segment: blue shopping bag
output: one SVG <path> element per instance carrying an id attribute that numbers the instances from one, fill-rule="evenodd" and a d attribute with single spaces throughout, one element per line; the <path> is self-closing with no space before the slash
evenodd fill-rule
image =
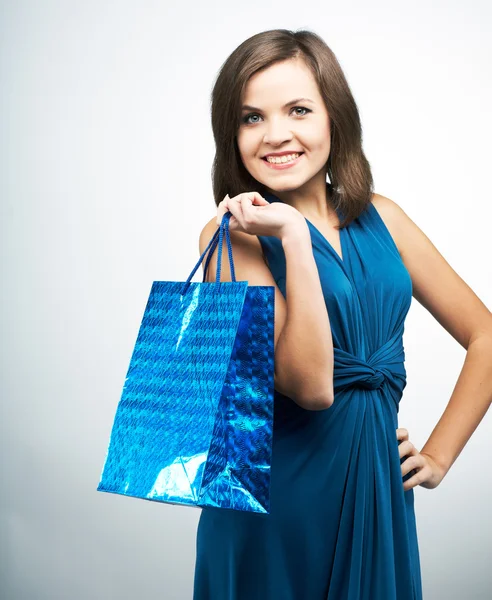
<path id="1" fill-rule="evenodd" d="M 186 282 L 154 281 L 139 330 L 120 400 L 117 407 L 104 465 L 97 490 L 160 502 L 199 507 L 215 507 L 269 514 L 269 498 L 274 406 L 274 286 L 249 286 L 247 281 L 236 281 L 229 230 L 230 213 L 228 211 Z M 223 238 L 225 234 L 232 282 L 220 282 Z M 218 244 L 216 282 L 205 282 L 206 274 L 211 257 Z M 209 249 L 201 283 L 190 282 Z"/>

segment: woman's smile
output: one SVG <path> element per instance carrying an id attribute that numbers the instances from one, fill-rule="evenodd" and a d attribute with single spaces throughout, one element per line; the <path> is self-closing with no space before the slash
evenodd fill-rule
<path id="1" fill-rule="evenodd" d="M 280 161 L 284 161 L 286 157 L 274 158 L 273 160 L 279 162 L 270 162 L 265 158 L 262 159 L 266 166 L 269 168 L 277 170 L 282 170 L 290 168 L 298 164 L 304 154 L 305 153 L 299 153 L 297 156 L 295 155 L 289 155 L 288 159 L 289 157 L 296 156 L 294 159 L 283 162 Z"/>

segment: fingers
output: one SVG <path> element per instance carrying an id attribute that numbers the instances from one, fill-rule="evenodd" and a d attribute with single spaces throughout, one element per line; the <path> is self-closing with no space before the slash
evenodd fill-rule
<path id="1" fill-rule="evenodd" d="M 254 198 L 255 193 L 249 193 L 245 194 L 241 194 L 239 203 L 241 208 L 242 214 L 242 219 L 241 224 L 243 228 L 246 228 L 249 223 L 253 222 L 254 216 L 254 210 L 253 206 Z"/>
<path id="2" fill-rule="evenodd" d="M 417 454 L 407 459 L 401 466 L 401 470 L 402 478 L 406 476 L 409 473 L 414 470 L 420 470 L 426 466 L 426 462 L 424 458 L 419 454 Z"/>
<path id="3" fill-rule="evenodd" d="M 263 206 L 269 204 L 269 202 L 265 199 L 257 192 L 248 192 L 250 193 L 242 194 L 242 195 L 247 197 L 251 199 L 253 205 Z"/>
<path id="4" fill-rule="evenodd" d="M 403 483 L 403 489 L 405 492 L 421 484 L 427 480 L 429 476 L 428 469 L 423 468 L 418 471 L 411 477 L 407 481 Z"/>
<path id="5" fill-rule="evenodd" d="M 236 196 L 231 199 L 227 193 L 224 199 L 219 205 L 217 215 L 217 225 L 221 225 L 223 217 L 227 212 L 231 212 L 232 215 L 229 221 L 229 229 L 235 229 L 238 222 L 242 222 L 243 216 L 242 218 L 241 198 L 242 194 Z"/>
<path id="6" fill-rule="evenodd" d="M 217 216 L 216 221 L 218 226 L 220 226 L 222 222 L 222 219 L 225 213 L 229 212 L 229 205 L 230 199 L 228 193 L 224 198 L 219 204 L 217 210 Z"/>
<path id="7" fill-rule="evenodd" d="M 403 428 L 398 428 L 396 431 L 397 436 L 397 440 L 408 440 L 409 438 L 409 433 L 407 429 Z"/>
<path id="8" fill-rule="evenodd" d="M 217 213 L 217 225 L 220 226 L 224 215 L 228 212 L 232 213 L 229 223 L 229 228 L 246 230 L 248 223 L 253 221 L 254 217 L 254 212 L 253 205 L 262 206 L 270 204 L 257 192 L 249 192 L 247 193 L 242 193 L 232 198 L 227 194 L 223 200 L 219 203 Z"/>
<path id="9" fill-rule="evenodd" d="M 403 463 L 401 468 L 402 474 L 402 479 L 409 476 L 407 480 L 402 483 L 405 491 L 428 480 L 432 474 L 432 469 L 424 457 L 420 453 L 408 459 Z"/>
<path id="10" fill-rule="evenodd" d="M 414 445 L 409 440 L 405 440 L 398 446 L 399 454 L 400 458 L 404 458 L 402 457 L 409 455 L 414 455 L 418 454 L 418 452 Z"/>
<path id="11" fill-rule="evenodd" d="M 259 193 L 255 192 L 250 192 L 248 193 L 244 193 L 240 195 L 240 202 L 243 214 L 245 217 L 248 216 L 249 220 L 253 219 L 254 212 L 253 206 L 264 206 L 270 203 L 262 197 Z"/>
<path id="12" fill-rule="evenodd" d="M 403 491 L 407 491 L 418 485 L 431 488 L 436 486 L 439 482 L 432 484 L 425 484 L 432 477 L 432 469 L 427 458 L 423 455 L 417 449 L 409 439 L 409 431 L 403 428 L 397 428 L 397 440 L 400 440 L 398 448 L 400 459 L 406 456 L 409 456 L 401 464 L 402 479 L 409 475 L 411 476 L 403 483 Z"/>
<path id="13" fill-rule="evenodd" d="M 238 195 L 229 200 L 229 210 L 232 214 L 232 215 L 229 221 L 229 229 L 232 230 L 237 229 L 244 225 L 244 221 L 242 205 L 242 194 Z"/>

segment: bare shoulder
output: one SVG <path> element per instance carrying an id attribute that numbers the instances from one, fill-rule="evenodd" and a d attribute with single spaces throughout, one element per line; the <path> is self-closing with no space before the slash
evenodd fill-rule
<path id="1" fill-rule="evenodd" d="M 400 233 L 398 225 L 402 217 L 402 213 L 404 214 L 400 206 L 392 200 L 386 197 L 376 193 L 374 193 L 372 199 L 372 204 L 376 209 L 391 235 L 399 251 L 400 255 L 402 255 L 402 241 L 400 238 Z"/>
<path id="2" fill-rule="evenodd" d="M 374 194 L 372 202 L 386 226 L 398 248 L 402 260 L 410 275 L 415 299 L 431 313 L 435 319 L 466 349 L 472 340 L 487 330 L 492 335 L 492 314 L 474 292 L 450 265 L 432 242 L 422 230 L 395 201 L 378 194 Z"/>
<path id="3" fill-rule="evenodd" d="M 262 247 L 258 237 L 241 232 L 231 230 L 230 233 L 231 244 L 233 248 L 233 256 L 235 267 L 237 257 L 242 264 L 245 260 L 251 263 L 262 262 L 264 267 L 269 268 L 264 256 Z M 201 256 L 218 228 L 215 216 L 207 222 L 200 233 L 199 242 L 199 251 Z M 222 266 L 225 279 L 221 278 L 223 280 L 230 281 L 230 270 L 227 255 L 223 255 Z M 215 278 L 215 263 L 212 268 L 212 259 L 208 274 Z M 227 250 L 225 236 L 223 242 L 223 250 Z M 217 249 L 214 253 L 216 256 Z"/>

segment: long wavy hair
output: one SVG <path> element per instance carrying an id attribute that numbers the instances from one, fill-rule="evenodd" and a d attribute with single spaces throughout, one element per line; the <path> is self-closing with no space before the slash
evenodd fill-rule
<path id="1" fill-rule="evenodd" d="M 237 143 L 237 135 L 240 122 L 242 100 L 246 85 L 251 76 L 276 63 L 284 60 L 302 58 L 310 69 L 317 83 L 330 118 L 331 134 L 331 150 L 326 166 L 326 172 L 329 176 L 330 204 L 344 216 L 339 228 L 345 227 L 362 213 L 371 200 L 373 191 L 373 180 L 371 170 L 362 148 L 362 129 L 357 106 L 339 62 L 332 51 L 320 36 L 308 30 L 291 31 L 284 29 L 275 29 L 258 33 L 247 39 L 237 47 L 222 65 L 215 81 L 211 96 L 211 118 L 216 150 L 212 168 L 213 195 L 217 206 L 227 193 L 231 197 L 246 191 L 256 191 L 262 195 L 267 193 L 265 186 L 252 177 L 243 165 Z"/>

